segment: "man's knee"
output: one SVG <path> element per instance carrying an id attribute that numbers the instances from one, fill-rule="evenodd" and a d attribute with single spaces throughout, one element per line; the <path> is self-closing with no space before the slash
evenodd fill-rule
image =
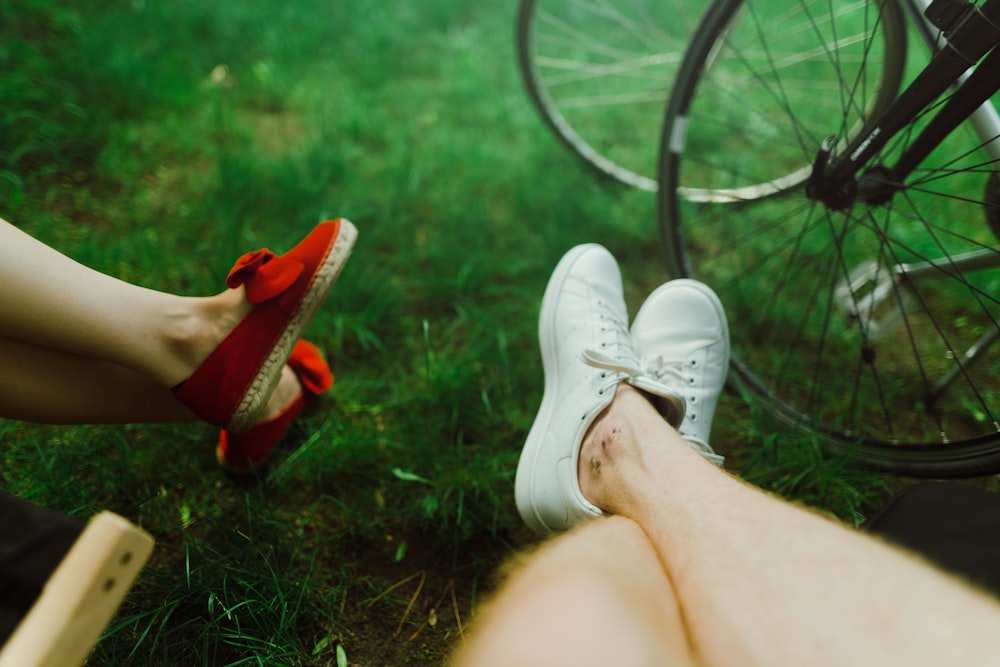
<path id="1" fill-rule="evenodd" d="M 672 664 L 686 651 L 678 651 L 664 639 L 671 634 L 658 632 L 654 622 L 641 613 L 648 605 L 634 598 L 622 587 L 591 570 L 571 567 L 547 569 L 542 576 L 516 577 L 478 617 L 469 644 L 458 656 L 457 665 L 483 667 L 494 665 L 614 665 L 637 666 Z"/>

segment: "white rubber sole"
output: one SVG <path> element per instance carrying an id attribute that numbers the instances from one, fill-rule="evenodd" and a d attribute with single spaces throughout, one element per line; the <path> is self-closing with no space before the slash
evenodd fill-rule
<path id="1" fill-rule="evenodd" d="M 302 300 L 298 309 L 264 361 L 232 415 L 226 429 L 235 434 L 248 432 L 257 422 L 270 396 L 280 380 L 282 368 L 287 361 L 295 344 L 301 337 L 341 273 L 351 253 L 357 237 L 357 228 L 346 219 L 340 219 L 338 235 L 316 273 Z"/>
<path id="2" fill-rule="evenodd" d="M 549 429 L 556 409 L 559 392 L 559 379 L 556 361 L 556 309 L 567 276 L 580 256 L 598 246 L 594 243 L 574 247 L 565 254 L 555 268 L 544 293 L 539 316 L 539 340 L 544 376 L 544 389 L 539 411 L 526 439 L 519 461 L 515 478 L 515 499 L 518 511 L 525 523 L 535 532 L 546 533 L 562 530 L 566 526 L 551 526 L 546 523 L 535 500 L 535 491 L 539 466 L 544 454 L 554 446 Z M 551 466 L 555 467 L 559 457 L 552 457 Z M 554 470 L 549 473 L 557 484 L 557 475 Z M 575 463 L 577 454 L 572 454 Z"/>

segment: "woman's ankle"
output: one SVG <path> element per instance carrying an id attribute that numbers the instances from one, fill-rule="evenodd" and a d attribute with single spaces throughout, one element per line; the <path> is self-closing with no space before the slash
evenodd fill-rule
<path id="1" fill-rule="evenodd" d="M 185 298 L 176 310 L 165 314 L 165 322 L 163 330 L 163 354 L 160 376 L 170 388 L 176 387 L 189 377 L 250 311 L 252 307 L 243 296 L 241 288 L 224 292 L 211 297 L 199 297 Z"/>

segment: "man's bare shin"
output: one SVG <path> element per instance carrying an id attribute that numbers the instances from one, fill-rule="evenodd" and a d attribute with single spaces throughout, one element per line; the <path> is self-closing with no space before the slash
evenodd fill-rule
<path id="1" fill-rule="evenodd" d="M 820 515 L 771 496 L 702 461 L 652 409 L 632 390 L 624 389 L 594 429 L 592 438 L 584 440 L 580 461 L 597 460 L 580 468 L 581 489 L 602 509 L 622 513 L 639 524 L 650 538 L 672 583 L 694 651 L 711 665 L 978 664 L 997 658 L 990 630 L 1000 626 L 1000 604 L 909 555 Z"/>

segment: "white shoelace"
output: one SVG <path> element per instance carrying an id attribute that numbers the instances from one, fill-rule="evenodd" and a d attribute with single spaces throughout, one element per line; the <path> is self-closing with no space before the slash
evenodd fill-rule
<path id="1" fill-rule="evenodd" d="M 587 349 L 581 355 L 582 361 L 590 366 L 609 372 L 601 377 L 607 379 L 597 393 L 602 394 L 615 387 L 619 382 L 640 376 L 649 378 L 669 389 L 678 390 L 691 384 L 693 379 L 684 373 L 684 369 L 696 366 L 697 362 L 693 359 L 686 362 L 663 359 L 662 355 L 642 360 L 642 363 L 628 364 L 623 359 L 612 357 L 598 351 Z M 694 437 L 685 429 L 680 433 L 693 448 L 716 465 L 723 465 L 724 458 L 713 451 L 706 441 Z M 694 396 L 687 396 L 688 405 L 693 405 L 698 399 Z M 673 385 L 669 380 L 665 381 L 668 376 L 676 381 Z M 689 414 L 688 419 L 697 419 L 693 414 Z"/>
<path id="2" fill-rule="evenodd" d="M 651 395 L 658 410 L 669 420 L 668 415 L 678 412 L 684 414 L 683 398 L 681 405 L 677 406 L 673 397 L 678 395 L 677 388 L 689 385 L 681 370 L 684 364 L 668 364 L 658 356 L 655 363 L 641 363 L 634 350 L 626 324 L 616 317 L 606 304 L 599 302 L 597 306 L 603 311 L 598 314 L 602 321 L 600 349 L 585 349 L 580 358 L 586 364 L 602 371 L 600 375 L 601 383 L 598 389 L 598 395 L 605 395 L 623 381 L 638 387 Z M 680 380 L 673 386 L 662 381 L 668 375 Z"/>
<path id="3" fill-rule="evenodd" d="M 693 359 L 686 361 L 680 361 L 665 359 L 661 354 L 654 357 L 641 359 L 640 366 L 643 373 L 659 382 L 680 392 L 687 388 L 694 382 L 694 378 L 685 374 L 685 369 L 697 367 L 697 361 Z"/>
<path id="4" fill-rule="evenodd" d="M 598 301 L 595 305 L 599 308 L 598 316 L 601 321 L 602 339 L 600 343 L 601 350 L 588 349 L 583 352 L 582 360 L 589 365 L 607 372 L 601 374 L 601 378 L 606 380 L 598 392 L 602 395 L 609 389 L 614 387 L 621 381 L 637 375 L 641 372 L 638 363 L 638 359 L 633 351 L 626 323 L 620 320 L 610 306 L 602 301 Z"/>
<path id="5" fill-rule="evenodd" d="M 598 351 L 588 349 L 583 352 L 581 356 L 582 361 L 588 365 L 606 372 L 601 374 L 601 378 L 605 380 L 598 392 L 601 396 L 622 381 L 640 375 L 641 371 L 637 364 L 628 364 L 623 358 L 616 358 Z"/>

